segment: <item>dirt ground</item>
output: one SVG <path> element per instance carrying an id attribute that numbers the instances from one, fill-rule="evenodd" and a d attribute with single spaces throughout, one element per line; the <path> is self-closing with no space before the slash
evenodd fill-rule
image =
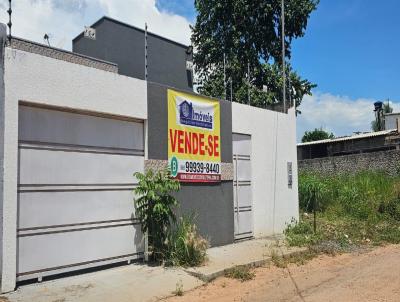
<path id="1" fill-rule="evenodd" d="M 185 292 L 183 296 L 178 296 L 167 299 L 168 302 L 179 301 L 216 301 L 221 302 L 230 301 L 297 301 L 336 301 L 400 301 L 400 245 L 391 245 L 389 246 L 376 248 L 370 251 L 362 253 L 345 254 L 333 257 L 323 256 L 314 259 L 302 266 L 292 264 L 285 268 L 278 268 L 272 265 L 255 269 L 256 277 L 252 280 L 243 282 L 222 277 L 208 284 L 189 292 Z"/>

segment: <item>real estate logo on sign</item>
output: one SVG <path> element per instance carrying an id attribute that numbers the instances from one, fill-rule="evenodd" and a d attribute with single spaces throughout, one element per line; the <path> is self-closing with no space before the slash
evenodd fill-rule
<path id="1" fill-rule="evenodd" d="M 203 128 L 209 129 L 213 129 L 213 124 L 214 108 L 210 106 L 198 106 L 200 105 L 186 100 L 187 99 L 181 99 L 178 103 L 180 116 L 179 117 L 179 121 L 181 125 L 185 125 Z"/>
<path id="2" fill-rule="evenodd" d="M 179 92 L 172 90 L 168 90 L 168 158 L 172 176 L 183 182 L 217 182 L 221 180 L 221 158 L 220 135 L 220 105 L 218 101 L 213 100 L 203 97 Z"/>

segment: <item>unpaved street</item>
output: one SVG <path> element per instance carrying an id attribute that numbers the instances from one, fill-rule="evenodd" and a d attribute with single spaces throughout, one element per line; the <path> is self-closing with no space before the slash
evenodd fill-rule
<path id="1" fill-rule="evenodd" d="M 252 281 L 243 282 L 226 278 L 220 278 L 209 284 L 187 293 L 180 297 L 173 297 L 167 300 L 168 302 L 177 301 L 264 301 L 336 301 L 400 301 L 400 245 L 393 245 L 377 248 L 361 254 L 346 254 L 334 257 L 324 256 L 317 258 L 302 266 L 291 265 L 286 269 L 273 266 L 255 269 L 256 276 Z"/>

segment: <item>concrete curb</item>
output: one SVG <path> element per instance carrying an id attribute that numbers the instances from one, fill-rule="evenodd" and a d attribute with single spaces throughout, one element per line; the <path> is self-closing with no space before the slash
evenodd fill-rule
<path id="1" fill-rule="evenodd" d="M 185 272 L 201 280 L 202 281 L 207 283 L 219 277 L 224 276 L 227 271 L 235 267 L 245 267 L 254 268 L 263 266 L 271 262 L 272 258 L 270 255 L 266 257 L 258 260 L 253 260 L 245 263 L 230 265 L 216 271 L 210 273 L 206 273 L 199 271 L 195 268 L 184 269 Z M 289 256 L 303 253 L 307 251 L 307 248 L 295 248 L 297 249 L 283 251 L 279 249 L 281 256 Z"/>

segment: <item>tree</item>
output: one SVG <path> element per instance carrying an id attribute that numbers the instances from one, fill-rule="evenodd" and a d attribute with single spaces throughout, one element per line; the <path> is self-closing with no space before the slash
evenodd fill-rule
<path id="1" fill-rule="evenodd" d="M 306 131 L 303 136 L 302 139 L 302 143 L 316 141 L 320 140 L 336 138 L 335 137 L 333 133 L 329 133 L 325 131 L 321 128 L 316 128 L 312 131 Z"/>
<path id="2" fill-rule="evenodd" d="M 390 106 L 389 100 L 388 99 L 386 104 L 385 102 L 383 105 L 383 111 L 385 114 L 389 113 L 393 113 L 393 107 Z"/>
<path id="3" fill-rule="evenodd" d="M 192 42 L 195 49 L 194 62 L 198 78 L 199 92 L 216 97 L 229 99 L 231 84 L 232 86 L 233 100 L 247 104 L 249 97 L 252 105 L 264 107 L 268 104 L 276 104 L 282 101 L 282 89 L 281 26 L 281 0 L 195 0 L 195 5 L 198 15 L 195 24 L 192 28 Z M 309 16 L 317 8 L 318 0 L 285 0 L 285 53 L 288 60 L 291 56 L 291 42 L 296 38 L 304 36 Z M 300 77 L 287 63 L 286 72 L 289 78 L 286 82 L 288 94 L 287 100 L 291 100 L 299 106 L 304 95 L 309 94 L 316 85 Z M 225 60 L 226 90 L 224 90 L 224 56 Z"/>
<path id="4" fill-rule="evenodd" d="M 375 120 L 374 119 L 371 123 L 371 130 L 374 132 L 380 131 L 381 130 L 379 126 L 377 121 Z"/>

